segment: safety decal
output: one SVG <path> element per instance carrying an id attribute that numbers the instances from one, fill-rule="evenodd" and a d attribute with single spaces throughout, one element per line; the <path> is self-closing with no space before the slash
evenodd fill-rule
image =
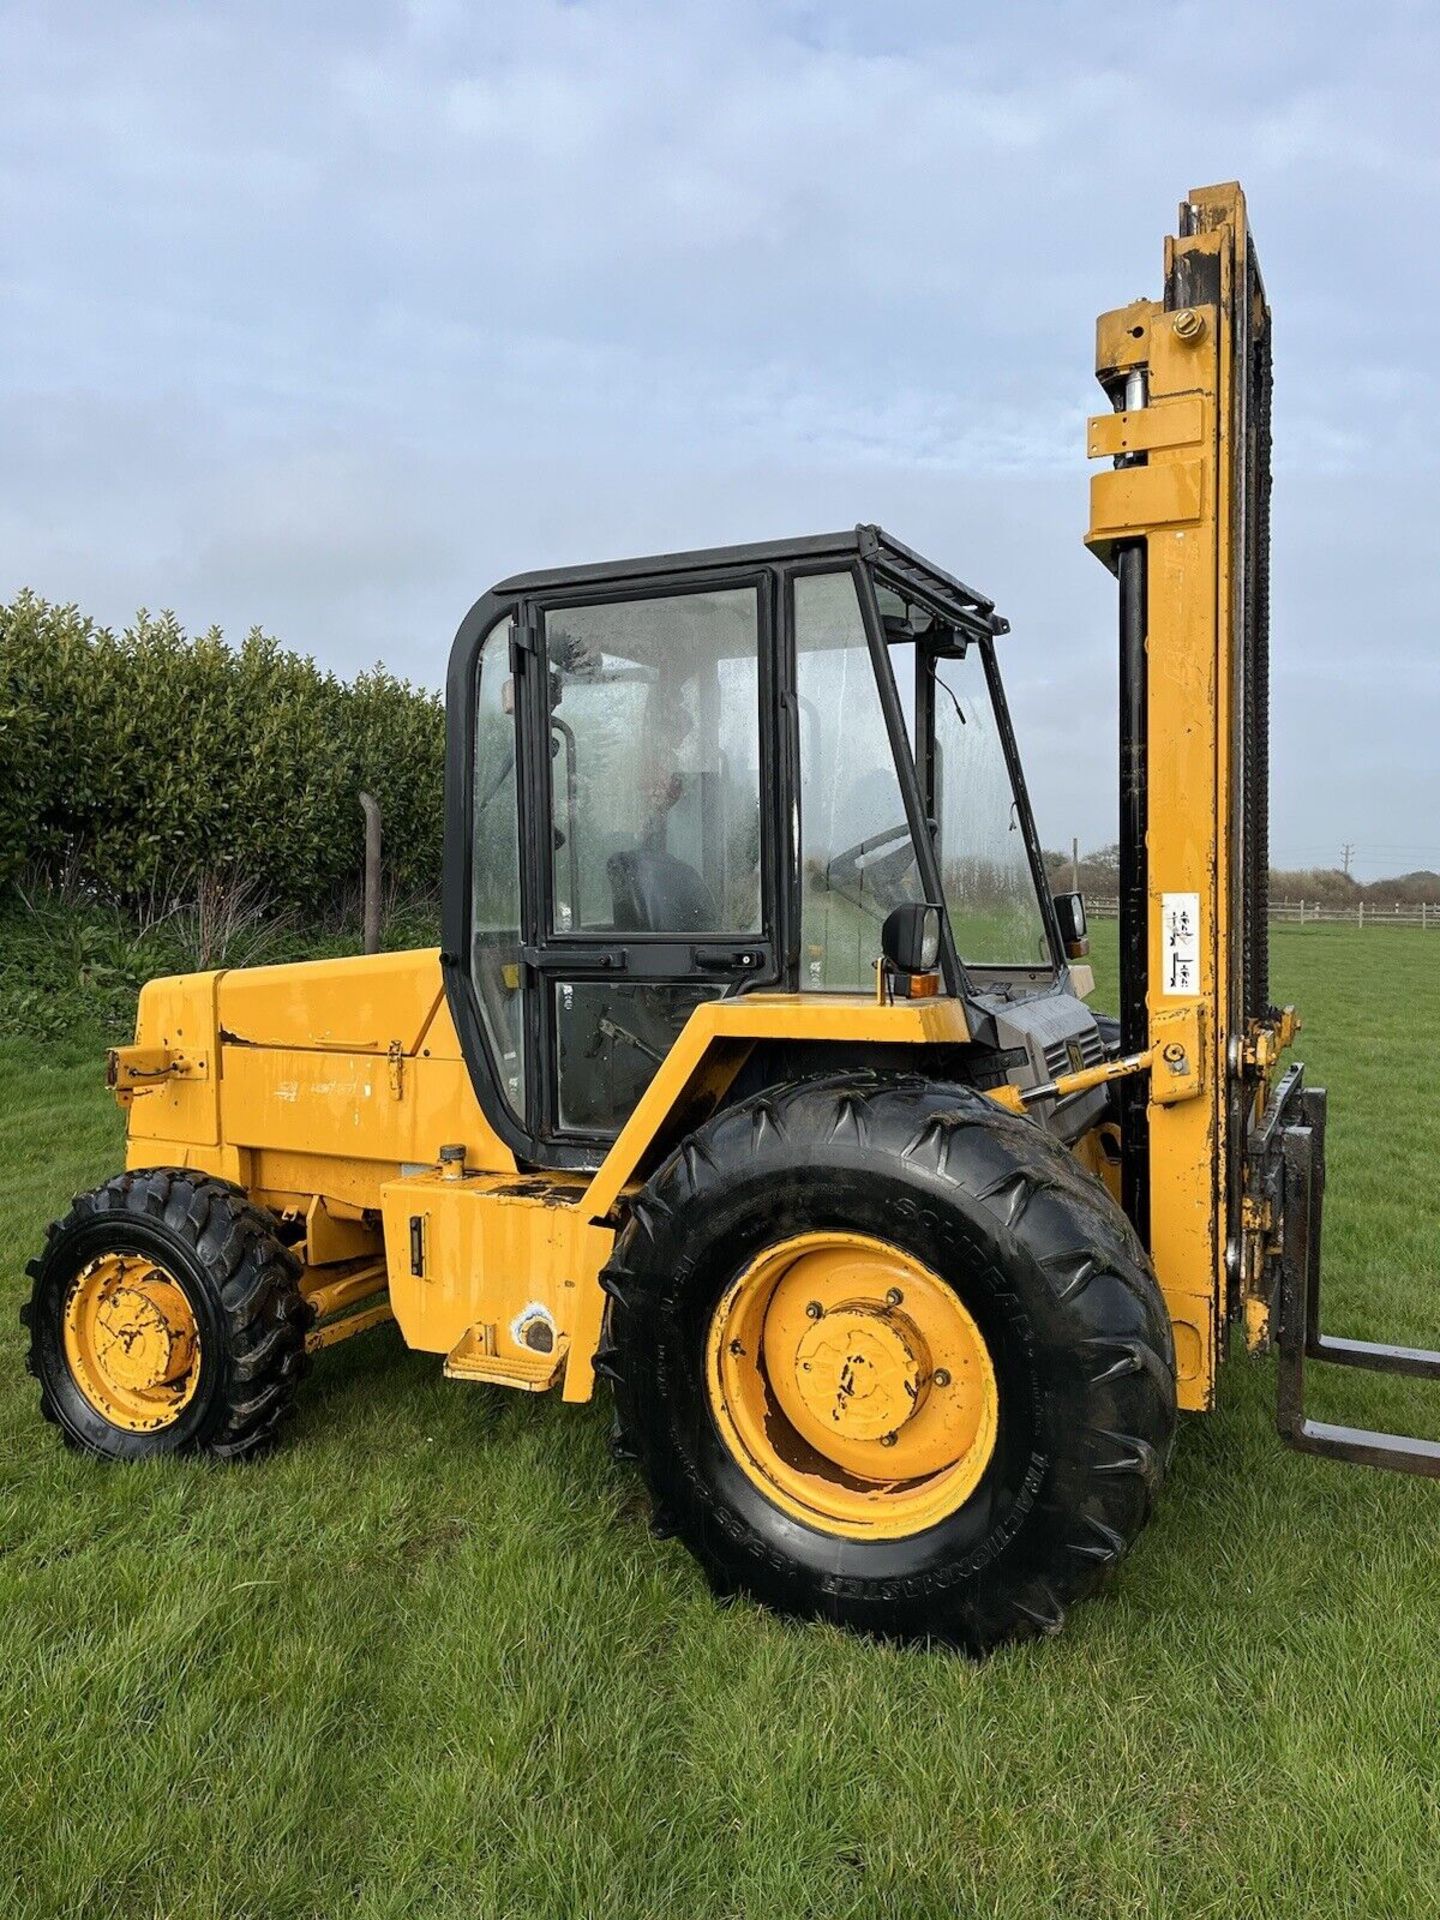
<path id="1" fill-rule="evenodd" d="M 1168 997 L 1196 996 L 1200 990 L 1200 897 L 1198 893 L 1167 893 L 1162 894 L 1162 921 L 1163 945 L 1161 991 Z"/>

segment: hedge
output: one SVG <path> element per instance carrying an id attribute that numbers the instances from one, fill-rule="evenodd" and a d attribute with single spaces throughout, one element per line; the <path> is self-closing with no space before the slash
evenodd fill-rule
<path id="1" fill-rule="evenodd" d="M 442 700 L 376 667 L 346 682 L 255 629 L 237 648 L 216 629 L 190 640 L 172 614 L 140 615 L 118 636 L 68 607 L 25 592 L 0 609 L 0 887 L 26 875 L 116 903 L 186 897 L 202 877 L 257 881 L 278 906 L 335 907 L 358 885 L 364 849 L 359 791 L 375 793 L 383 813 L 386 883 L 400 892 L 426 892 L 439 884 L 444 737 Z"/>

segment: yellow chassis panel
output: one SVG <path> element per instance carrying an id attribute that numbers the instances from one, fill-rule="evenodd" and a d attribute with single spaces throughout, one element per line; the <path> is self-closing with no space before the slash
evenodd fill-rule
<path id="1" fill-rule="evenodd" d="M 554 1331 L 565 1399 L 587 1399 L 605 1311 L 600 1275 L 614 1240 L 616 1203 L 720 1100 L 758 1041 L 955 1045 L 969 1038 L 963 1007 L 947 998 L 879 1004 L 870 996 L 758 994 L 700 1005 L 596 1173 L 523 1175 L 479 1107 L 445 1001 L 437 950 L 157 980 L 142 992 L 135 1047 L 115 1050 L 110 1081 L 128 1118 L 127 1165 L 183 1164 L 234 1181 L 303 1231 L 307 1294 L 324 1298 L 328 1273 L 383 1243 L 391 1308 L 410 1346 L 451 1355 L 455 1373 L 528 1385 L 545 1364 L 519 1337 L 525 1314 L 543 1313 Z M 464 1176 L 447 1179 L 439 1170 L 440 1149 L 463 1147 Z"/>
<path id="2" fill-rule="evenodd" d="M 592 1358 L 600 1336 L 604 1300 L 597 1280 L 613 1246 L 614 1228 L 590 1223 L 583 1209 L 585 1183 L 558 1176 L 471 1176 L 458 1179 L 428 1173 L 385 1183 L 381 1195 L 391 1306 L 409 1347 L 452 1355 L 476 1331 L 486 1353 L 511 1366 L 535 1356 L 523 1337 L 526 1322 L 548 1325 L 552 1344 L 544 1350 L 564 1354 L 563 1398 L 585 1400 L 593 1388 Z"/>

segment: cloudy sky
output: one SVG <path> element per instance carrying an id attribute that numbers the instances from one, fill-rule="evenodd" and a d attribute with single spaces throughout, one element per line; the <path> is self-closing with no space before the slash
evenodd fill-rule
<path id="1" fill-rule="evenodd" d="M 1159 289 L 1161 241 L 1187 188 L 1233 176 L 1246 184 L 1277 325 L 1275 857 L 1285 864 L 1333 864 L 1352 841 L 1362 877 L 1440 863 L 1440 394 L 1435 337 L 1440 304 L 1440 10 L 1429 4 L 1107 6 L 1039 0 L 984 7 L 957 0 L 577 0 L 151 4 L 1 4 L 0 598 L 25 585 L 120 624 L 141 604 L 237 634 L 256 623 L 344 671 L 375 661 L 434 685 L 460 614 L 492 579 L 521 568 L 879 522 L 993 594 L 1014 623 L 1009 672 L 1044 839 L 1113 839 L 1113 582 L 1082 550 L 1094 313 Z"/>

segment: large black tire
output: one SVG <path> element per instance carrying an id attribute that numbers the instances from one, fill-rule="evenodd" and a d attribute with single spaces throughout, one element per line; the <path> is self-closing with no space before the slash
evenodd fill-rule
<path id="1" fill-rule="evenodd" d="M 635 1201 L 606 1273 L 608 1343 L 598 1362 L 615 1383 L 617 1452 L 637 1460 L 651 1495 L 658 1532 L 679 1534 L 723 1596 L 742 1589 L 782 1613 L 831 1621 L 884 1638 L 939 1640 L 981 1654 L 1008 1640 L 1060 1630 L 1069 1608 L 1104 1582 L 1146 1523 L 1167 1463 L 1176 1421 L 1171 1323 L 1142 1246 L 1111 1198 L 1051 1136 L 966 1087 L 850 1075 L 788 1085 L 719 1113 L 667 1159 Z M 836 1229 L 884 1240 L 923 1263 L 953 1289 L 982 1331 L 999 1383 L 996 1447 L 979 1485 L 959 1509 L 922 1532 L 890 1540 L 847 1538 L 803 1524 L 767 1499 L 727 1447 L 707 1398 L 703 1354 L 715 1304 L 748 1261 L 791 1235 Z"/>
<path id="2" fill-rule="evenodd" d="M 207 1454 L 231 1460 L 255 1454 L 269 1444 L 290 1407 L 307 1364 L 305 1335 L 313 1314 L 299 1292 L 299 1264 L 279 1238 L 275 1218 L 252 1204 L 242 1189 L 184 1168 L 129 1171 L 76 1198 L 65 1218 L 49 1227 L 44 1252 L 27 1267 L 34 1287 L 20 1318 L 31 1334 L 27 1365 L 40 1384 L 42 1414 L 57 1425 L 68 1445 L 102 1457 L 128 1461 L 163 1454 Z M 175 1419 L 148 1431 L 133 1431 L 106 1418 L 82 1391 L 66 1357 L 63 1335 L 64 1306 L 72 1284 L 88 1263 L 105 1253 L 146 1255 L 162 1264 L 187 1299 L 200 1335 L 198 1375 L 192 1397 Z"/>

